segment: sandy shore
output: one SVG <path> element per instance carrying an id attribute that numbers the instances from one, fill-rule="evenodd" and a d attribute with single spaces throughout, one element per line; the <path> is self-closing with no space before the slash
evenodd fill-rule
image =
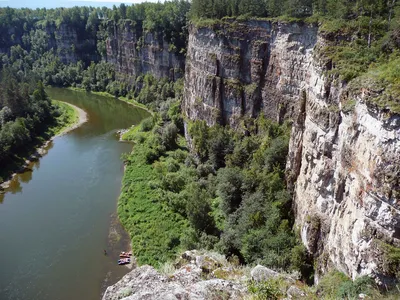
<path id="1" fill-rule="evenodd" d="M 88 120 L 87 114 L 85 111 L 74 105 L 61 101 L 62 102 L 72 107 L 76 111 L 78 112 L 79 116 L 78 121 L 71 126 L 65 129 L 61 132 L 45 142 L 40 147 L 36 148 L 36 151 L 31 155 L 29 157 L 22 166 L 17 169 L 6 181 L 0 183 L 0 193 L 4 193 L 6 189 L 10 186 L 10 184 L 13 179 L 18 173 L 22 173 L 30 170 L 30 165 L 48 152 L 48 147 L 52 141 L 57 137 L 61 136 L 77 128 L 83 124 Z"/>
<path id="2" fill-rule="evenodd" d="M 79 118 L 77 122 L 71 126 L 67 128 L 66 128 L 60 133 L 52 137 L 51 140 L 59 136 L 61 136 L 79 127 L 86 122 L 87 122 L 88 119 L 87 114 L 85 111 L 80 108 L 76 106 L 66 102 L 60 101 L 61 102 L 68 105 L 78 112 L 79 116 Z"/>

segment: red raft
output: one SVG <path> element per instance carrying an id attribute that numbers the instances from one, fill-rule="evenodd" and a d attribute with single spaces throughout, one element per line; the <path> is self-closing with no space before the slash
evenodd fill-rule
<path id="1" fill-rule="evenodd" d="M 126 252 L 122 251 L 119 256 L 122 258 L 129 258 L 133 255 L 132 254 L 131 252 Z"/>

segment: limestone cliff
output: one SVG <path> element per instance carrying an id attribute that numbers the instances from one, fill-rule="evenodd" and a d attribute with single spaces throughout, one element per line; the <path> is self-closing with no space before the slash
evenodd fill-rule
<path id="1" fill-rule="evenodd" d="M 99 62 L 100 57 L 95 50 L 96 48 L 96 37 L 90 34 L 72 26 L 62 23 L 57 26 L 53 23 L 49 23 L 43 29 L 47 36 L 48 50 L 52 49 L 55 50 L 57 55 L 63 64 L 75 63 L 80 60 L 89 64 L 92 61 Z M 40 34 L 38 30 L 37 29 L 36 34 Z M 39 28 L 43 26 L 38 25 Z"/>
<path id="2" fill-rule="evenodd" d="M 191 27 L 190 32 L 186 66 L 183 111 L 189 119 L 204 119 L 210 125 L 217 123 L 228 124 L 234 127 L 238 125 L 240 118 L 256 116 L 261 113 L 279 122 L 289 117 L 293 122 L 287 168 L 289 186 L 293 189 L 296 225 L 300 230 L 303 243 L 318 260 L 317 272 L 323 272 L 333 266 L 353 277 L 366 274 L 373 274 L 382 279 L 390 275 L 385 265 L 380 241 L 400 246 L 400 204 L 399 200 L 400 156 L 400 116 L 375 106 L 373 99 L 379 91 L 359 87 L 355 84 L 349 87 L 326 73 L 331 66 L 320 50 L 327 40 L 315 26 L 292 23 L 273 23 L 265 21 L 249 21 L 243 23 L 233 22 L 208 28 Z"/>
<path id="3" fill-rule="evenodd" d="M 298 109 L 300 95 L 309 82 L 309 68 L 312 62 L 312 50 L 316 44 L 318 27 L 306 25 L 273 23 L 265 21 L 252 21 L 245 23 L 232 22 L 228 25 L 218 25 L 213 29 L 191 27 L 190 31 L 185 76 L 185 97 L 183 108 L 186 115 L 191 119 L 205 119 L 209 125 L 219 122 L 236 126 L 238 119 L 244 116 L 255 117 L 262 111 L 269 117 L 279 121 L 288 116 L 293 116 Z"/>
<path id="4" fill-rule="evenodd" d="M 135 26 L 131 20 L 126 20 L 122 23 L 117 25 L 112 21 L 107 22 L 107 33 L 104 59 L 108 62 L 114 64 L 116 68 L 116 72 L 122 77 L 125 75 L 135 77 L 144 74 L 151 74 L 157 78 L 168 78 L 172 81 L 182 77 L 183 73 L 185 60 L 184 55 L 172 50 L 171 46 L 163 37 L 163 33 L 144 32 L 141 26 Z"/>
<path id="5" fill-rule="evenodd" d="M 400 246 L 400 188 L 400 116 L 378 108 L 366 99 L 372 96 L 370 90 L 342 88 L 332 91 L 328 96 L 322 85 L 308 86 L 304 105 L 293 127 L 287 167 L 296 182 L 294 188 L 294 198 L 296 221 L 301 228 L 301 237 L 308 249 L 318 257 L 318 269 L 323 272 L 332 265 L 353 277 L 360 275 L 373 274 L 384 280 L 389 274 L 385 265 L 381 242 L 390 243 Z M 323 83 L 327 80 L 316 72 L 316 67 L 312 67 L 313 77 Z"/>

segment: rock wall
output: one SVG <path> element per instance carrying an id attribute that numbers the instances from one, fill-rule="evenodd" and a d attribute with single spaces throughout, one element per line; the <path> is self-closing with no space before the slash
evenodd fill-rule
<path id="1" fill-rule="evenodd" d="M 171 46 L 163 37 L 163 33 L 159 33 L 143 32 L 141 27 L 135 27 L 131 20 L 125 20 L 123 24 L 117 25 L 112 21 L 107 22 L 107 30 L 108 36 L 106 40 L 106 54 L 104 58 L 106 61 L 115 65 L 117 73 L 119 73 L 120 77 L 126 76 L 136 77 L 140 75 L 149 73 L 158 78 L 168 78 L 173 81 L 183 76 L 185 60 L 184 55 L 171 51 Z"/>
<path id="2" fill-rule="evenodd" d="M 261 113 L 279 122 L 289 117 L 293 122 L 287 166 L 288 182 L 294 193 L 294 207 L 297 226 L 300 230 L 303 242 L 311 253 L 318 259 L 317 273 L 324 272 L 332 267 L 336 267 L 354 278 L 359 275 L 373 274 L 382 279 L 390 277 L 385 266 L 380 241 L 400 246 L 400 116 L 377 108 L 373 103 L 374 91 L 355 87 L 351 89 L 333 78 L 325 75 L 331 66 L 320 50 L 328 41 L 314 26 L 293 23 L 287 24 L 262 21 L 217 25 L 212 28 L 190 28 L 190 33 L 186 66 L 183 110 L 188 120 L 203 119 L 210 125 L 221 123 L 236 127 L 243 117 L 254 117 Z"/>
<path id="3" fill-rule="evenodd" d="M 81 60 L 88 64 L 92 61 L 96 62 L 100 60 L 100 56 L 97 54 L 96 47 L 96 38 L 85 32 L 80 32 L 78 29 L 63 23 L 61 23 L 58 27 L 53 24 L 48 24 L 43 30 L 47 33 L 48 50 L 54 49 L 61 61 L 66 64 L 75 63 Z"/>
<path id="4" fill-rule="evenodd" d="M 270 118 L 280 121 L 287 117 L 292 117 L 297 110 L 299 95 L 309 82 L 309 70 L 312 60 L 312 51 L 317 40 L 317 27 L 306 25 L 273 23 L 265 21 L 252 21 L 244 23 L 233 22 L 225 25 L 219 25 L 214 28 L 201 28 L 191 27 L 190 31 L 185 74 L 185 85 L 183 111 L 189 119 L 205 119 L 209 125 L 217 123 L 228 124 L 234 127 L 238 125 L 239 119 L 243 117 L 255 117 L 262 111 Z"/>
<path id="5" fill-rule="evenodd" d="M 359 275 L 373 274 L 385 282 L 391 275 L 385 266 L 385 259 L 380 241 L 400 246 L 400 116 L 379 109 L 369 101 L 370 91 L 359 89 L 354 91 L 344 88 L 336 90 L 329 96 L 322 90 L 311 86 L 307 90 L 304 106 L 292 131 L 287 169 L 296 182 L 294 186 L 296 223 L 300 226 L 302 240 L 311 253 L 318 257 L 318 270 L 323 272 L 333 266 L 355 278 Z"/>

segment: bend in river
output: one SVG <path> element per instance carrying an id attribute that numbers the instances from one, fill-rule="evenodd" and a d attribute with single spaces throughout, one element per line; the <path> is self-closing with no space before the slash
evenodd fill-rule
<path id="1" fill-rule="evenodd" d="M 116 265 L 117 254 L 112 252 L 107 257 L 103 253 L 103 249 L 109 249 L 109 230 L 111 219 L 115 219 L 116 203 L 120 190 L 123 167 L 120 157 L 122 153 L 130 151 L 133 145 L 119 142 L 115 132 L 119 129 L 130 127 L 149 115 L 146 111 L 115 99 L 57 88 L 49 88 L 48 93 L 50 98 L 74 104 L 87 112 L 88 122 L 67 134 L 56 138 L 50 146 L 50 152 L 33 165 L 33 172 L 27 172 L 16 177 L 10 189 L 0 201 L 0 299 L 39 300 L 100 299 L 102 285 L 107 276 L 110 285 L 128 271 Z"/>

